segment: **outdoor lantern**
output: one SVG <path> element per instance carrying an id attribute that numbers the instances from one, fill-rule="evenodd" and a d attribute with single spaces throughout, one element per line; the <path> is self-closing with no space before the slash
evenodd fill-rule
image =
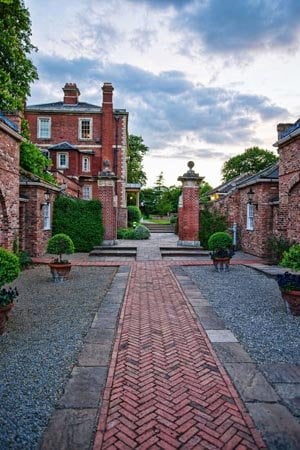
<path id="1" fill-rule="evenodd" d="M 248 190 L 247 194 L 248 198 L 248 203 L 256 207 L 256 209 L 258 208 L 258 204 L 257 203 L 253 203 L 253 200 L 254 192 L 250 186 L 249 192 Z"/>
<path id="2" fill-rule="evenodd" d="M 41 209 L 45 206 L 50 204 L 50 200 L 51 194 L 50 189 L 49 191 L 48 187 L 46 191 L 44 191 L 44 199 L 45 201 L 40 206 Z"/>
<path id="3" fill-rule="evenodd" d="M 45 203 L 48 204 L 50 203 L 50 198 L 51 194 L 48 188 L 44 193 Z"/>

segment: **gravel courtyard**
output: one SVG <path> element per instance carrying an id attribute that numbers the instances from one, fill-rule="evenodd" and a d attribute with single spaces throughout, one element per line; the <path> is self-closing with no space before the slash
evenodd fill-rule
<path id="1" fill-rule="evenodd" d="M 87 332 L 101 301 L 110 285 L 116 270 L 114 267 L 92 268 L 73 267 L 69 281 L 57 284 L 52 282 L 49 268 L 45 265 L 25 270 L 13 285 L 19 288 L 19 300 L 13 311 L 5 334 L 0 339 L 0 450 L 17 449 L 36 449 L 43 431 L 66 382 L 81 347 L 83 338 Z"/>
<path id="2" fill-rule="evenodd" d="M 198 286 L 203 294 L 215 309 L 220 318 L 224 321 L 226 325 L 235 335 L 254 361 L 260 364 L 275 362 L 281 362 L 295 364 L 300 364 L 300 317 L 295 317 L 287 313 L 276 281 L 257 271 L 248 267 L 232 265 L 229 271 L 219 273 L 212 266 L 200 267 L 185 267 L 184 270 Z"/>

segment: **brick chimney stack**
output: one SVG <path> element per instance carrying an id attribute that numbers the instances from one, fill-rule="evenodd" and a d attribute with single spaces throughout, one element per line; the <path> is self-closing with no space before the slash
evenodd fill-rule
<path id="1" fill-rule="evenodd" d="M 78 99 L 80 95 L 80 92 L 76 84 L 77 83 L 66 83 L 63 89 L 64 93 L 64 104 L 74 105 L 78 103 Z"/>
<path id="2" fill-rule="evenodd" d="M 103 94 L 102 109 L 102 161 L 108 160 L 112 168 L 114 165 L 114 157 L 113 153 L 114 137 L 115 136 L 114 129 L 113 102 L 113 91 L 114 89 L 111 83 L 105 82 L 102 87 Z"/>

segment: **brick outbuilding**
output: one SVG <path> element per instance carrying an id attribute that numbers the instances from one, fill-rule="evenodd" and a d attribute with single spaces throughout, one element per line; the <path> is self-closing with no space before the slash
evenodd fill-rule
<path id="1" fill-rule="evenodd" d="M 251 254 L 264 257 L 268 255 L 267 242 L 269 237 L 274 236 L 285 238 L 291 242 L 300 242 L 300 119 L 294 124 L 279 124 L 277 128 L 278 134 L 278 141 L 273 145 L 278 148 L 279 162 L 265 169 L 254 175 L 243 174 L 209 192 L 212 200 L 210 207 L 225 215 L 229 228 L 236 224 L 238 232 L 238 245 L 244 251 Z"/>

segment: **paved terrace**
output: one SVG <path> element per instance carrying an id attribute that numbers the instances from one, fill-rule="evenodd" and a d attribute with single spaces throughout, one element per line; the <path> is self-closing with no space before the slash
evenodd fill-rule
<path id="1" fill-rule="evenodd" d="M 244 369 L 252 360 L 228 329 L 215 329 L 202 323 L 201 310 L 209 304 L 194 283 L 180 270 L 180 266 L 212 264 L 208 257 L 188 259 L 162 260 L 158 246 L 175 245 L 177 238 L 171 234 L 161 235 L 152 235 L 149 241 L 126 241 L 119 245 L 138 245 L 136 260 L 95 257 L 91 260 L 87 255 L 73 255 L 74 265 L 95 266 L 119 265 L 119 269 L 110 290 L 96 315 L 68 384 L 43 438 L 41 449 L 163 449 L 265 449 L 300 449 L 300 425 L 279 399 L 268 380 L 255 368 L 249 376 Z M 245 264 L 272 275 L 274 271 L 257 258 L 239 252 L 233 259 L 232 264 Z M 228 374 L 224 367 L 224 362 L 233 362 L 237 370 Z M 289 368 L 290 377 L 299 379 L 300 372 L 299 367 Z M 107 340 L 107 332 L 115 329 L 114 339 Z M 216 323 L 218 318 L 212 311 L 209 323 Z M 99 373 L 99 367 L 107 370 Z M 35 261 L 46 262 L 48 258 Z"/>

